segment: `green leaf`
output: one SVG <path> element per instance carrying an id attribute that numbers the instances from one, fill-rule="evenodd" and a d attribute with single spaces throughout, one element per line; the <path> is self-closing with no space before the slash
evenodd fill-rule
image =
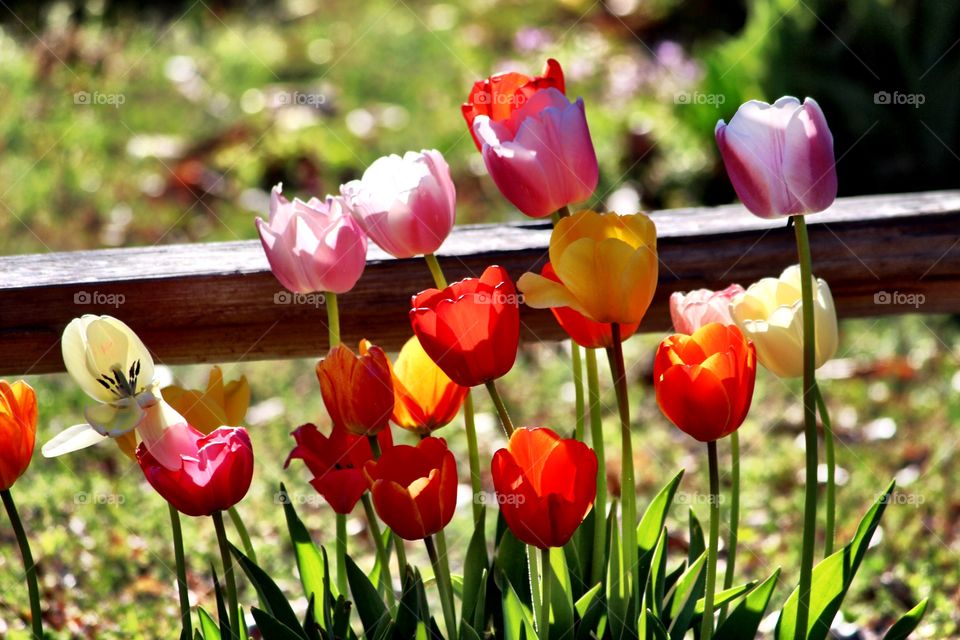
<path id="1" fill-rule="evenodd" d="M 418 624 L 422 622 L 417 581 L 419 577 L 409 566 L 403 581 L 403 586 L 398 608 L 395 627 L 397 640 L 403 640 L 415 636 Z"/>
<path id="2" fill-rule="evenodd" d="M 229 614 L 225 602 L 221 584 L 218 579 L 216 570 L 211 564 L 211 569 L 214 586 L 214 590 L 217 608 L 219 629 L 221 638 L 232 638 L 233 636 L 229 622 Z"/>
<path id="3" fill-rule="evenodd" d="M 472 626 L 461 620 L 460 635 L 460 640 L 481 640 L 479 634 L 474 630 Z M 426 637 L 425 632 L 425 626 L 424 629 L 424 638 Z"/>
<path id="4" fill-rule="evenodd" d="M 780 574 L 779 567 L 773 574 L 753 590 L 734 608 L 729 616 L 720 626 L 714 636 L 714 640 L 737 640 L 747 637 L 755 637 L 766 610 Z M 699 608 L 701 617 L 703 610 L 702 603 Z"/>
<path id="5" fill-rule="evenodd" d="M 646 584 L 650 568 L 650 563 L 653 551 L 659 540 L 667 515 L 684 472 L 682 470 L 667 483 L 654 498 L 644 513 L 637 528 L 637 537 L 640 586 Z"/>
<path id="6" fill-rule="evenodd" d="M 298 632 L 284 624 L 279 620 L 268 613 L 254 606 L 251 611 L 258 628 L 262 636 L 271 640 L 299 640 L 304 637 Z"/>
<path id="7" fill-rule="evenodd" d="M 321 634 L 321 628 L 316 618 L 317 615 L 315 611 L 316 603 L 315 599 L 312 595 L 309 600 L 302 625 L 305 634 L 308 640 L 323 640 Z M 246 633 L 244 633 L 242 640 L 246 640 Z"/>
<path id="8" fill-rule="evenodd" d="M 688 562 L 692 563 L 698 556 L 706 551 L 704 532 L 701 524 L 691 507 L 688 514 L 689 522 L 689 537 Z"/>
<path id="9" fill-rule="evenodd" d="M 608 530 L 610 539 L 606 597 L 607 607 L 607 620 L 613 640 L 620 640 L 627 637 L 625 631 L 629 596 L 626 592 L 626 585 L 620 585 L 620 568 L 623 561 L 623 551 L 619 539 L 619 528 L 617 524 L 617 503 L 612 501 L 608 525 Z"/>
<path id="10" fill-rule="evenodd" d="M 388 612 L 380 595 L 365 573 L 361 570 L 350 557 L 346 555 L 346 569 L 348 581 L 355 605 L 367 638 L 375 638 L 381 626 L 390 619 Z"/>
<path id="11" fill-rule="evenodd" d="M 332 636 L 338 640 L 346 638 L 349 630 L 350 616 L 352 605 L 350 601 L 346 600 L 345 596 L 339 595 L 336 601 L 332 608 L 332 623 L 329 628 Z"/>
<path id="12" fill-rule="evenodd" d="M 198 607 L 200 623 L 200 628 L 204 640 L 220 640 L 221 636 L 220 628 L 217 623 L 209 613 L 202 607 Z"/>
<path id="13" fill-rule="evenodd" d="M 682 640 L 694 615 L 696 602 L 704 588 L 705 578 L 703 570 L 707 557 L 704 551 L 689 567 L 678 580 L 673 590 L 668 618 L 671 622 L 668 630 L 671 640 Z"/>
<path id="14" fill-rule="evenodd" d="M 495 555 L 495 562 L 496 570 L 494 577 L 501 591 L 506 591 L 503 580 L 507 581 L 516 591 L 520 599 L 526 606 L 530 606 L 530 598 L 529 579 L 526 549 L 525 545 L 516 538 L 510 531 L 506 529 L 501 536 Z"/>
<path id="15" fill-rule="evenodd" d="M 928 599 L 924 599 L 912 609 L 903 615 L 888 631 L 884 636 L 884 640 L 906 640 L 920 623 L 926 611 L 928 604 Z"/>
<path id="16" fill-rule="evenodd" d="M 231 544 L 230 549 L 253 585 L 258 595 L 260 604 L 264 611 L 288 628 L 299 630 L 301 638 L 305 638 L 298 619 L 282 592 L 272 579 L 258 566 L 249 559 L 237 548 Z"/>
<path id="17" fill-rule="evenodd" d="M 302 521 L 298 516 L 293 505 L 289 499 L 285 486 L 281 482 L 280 487 L 280 496 L 283 506 L 287 525 L 296 560 L 301 583 L 303 587 L 305 597 L 309 600 L 312 596 L 322 603 L 324 584 L 325 563 L 322 554 L 313 541 L 308 531 Z M 322 612 L 318 610 L 316 616 L 319 623 L 323 626 L 326 621 Z M 335 599 L 338 594 L 335 588 L 331 584 L 331 593 Z"/>
<path id="18" fill-rule="evenodd" d="M 603 637 L 598 627 L 604 612 L 603 600 L 600 594 L 603 584 L 598 582 L 578 600 L 574 606 L 578 620 L 577 620 L 575 640 L 589 640 L 595 637 Z"/>
<path id="19" fill-rule="evenodd" d="M 758 581 L 752 581 L 750 582 L 717 592 L 715 595 L 714 606 L 718 607 L 731 602 L 749 592 L 757 586 Z M 702 616 L 705 605 L 705 599 L 701 596 L 696 603 L 694 611 L 694 616 Z"/>
<path id="20" fill-rule="evenodd" d="M 864 516 L 852 541 L 814 567 L 812 579 L 807 640 L 824 640 L 869 546 L 870 542 L 879 523 L 895 483 L 891 482 L 884 493 Z M 798 593 L 796 588 L 785 603 L 778 621 L 775 636 L 776 640 L 791 640 L 795 637 Z"/>
<path id="21" fill-rule="evenodd" d="M 566 562 L 566 555 L 563 548 L 551 548 L 550 553 L 550 563 L 552 584 L 550 601 L 553 626 L 561 632 L 551 633 L 551 637 L 559 637 L 574 628 L 574 613 L 570 578 Z"/>
<path id="22" fill-rule="evenodd" d="M 472 625 L 473 629 L 484 629 L 489 616 L 486 610 L 486 602 L 489 585 L 490 575 L 486 569 L 481 576 L 480 587 L 473 614 Z"/>
<path id="23" fill-rule="evenodd" d="M 649 638 L 656 640 L 670 640 L 668 632 L 662 621 L 650 610 L 646 608 L 644 616 L 641 616 L 641 625 L 645 624 L 645 633 L 641 633 L 638 637 Z"/>
<path id="24" fill-rule="evenodd" d="M 667 531 L 663 528 L 651 559 L 648 592 L 651 596 L 648 603 L 652 612 L 659 619 L 662 615 L 665 596 L 666 580 L 666 553 Z"/>
<path id="25" fill-rule="evenodd" d="M 474 532 L 468 545 L 464 561 L 462 605 L 461 606 L 461 620 L 473 620 L 478 599 L 484 587 L 483 578 L 489 568 L 485 535 L 485 519 L 486 509 L 484 506 L 475 525 Z"/>
<path id="26" fill-rule="evenodd" d="M 505 640 L 521 640 L 525 638 L 536 638 L 531 611 L 520 599 L 512 585 L 507 584 L 503 592 L 503 608 Z"/>

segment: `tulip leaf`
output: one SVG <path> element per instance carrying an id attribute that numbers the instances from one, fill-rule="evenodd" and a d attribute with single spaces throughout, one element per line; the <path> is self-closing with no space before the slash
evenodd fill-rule
<path id="1" fill-rule="evenodd" d="M 715 595 L 714 606 L 718 607 L 731 602 L 752 591 L 757 585 L 759 581 L 752 581 L 750 582 L 717 592 Z M 705 599 L 701 596 L 696 603 L 693 616 L 698 617 L 703 615 L 705 604 Z"/>
<path id="2" fill-rule="evenodd" d="M 302 625 L 305 634 L 308 640 L 323 640 L 321 634 L 322 630 L 316 619 L 315 609 L 316 605 L 315 599 L 312 595 L 309 600 Z"/>
<path id="3" fill-rule="evenodd" d="M 334 616 L 335 607 L 339 605 L 343 596 L 335 593 L 335 589 L 331 582 L 329 570 L 330 566 L 329 560 L 325 549 L 321 545 L 320 550 L 322 558 L 322 566 L 323 570 L 322 581 L 322 594 L 323 600 L 321 609 L 322 609 L 323 626 L 325 630 L 335 629 Z"/>
<path id="4" fill-rule="evenodd" d="M 522 602 L 512 585 L 507 584 L 503 592 L 503 608 L 505 640 L 521 640 L 525 638 L 537 638 L 530 609 Z"/>
<path id="5" fill-rule="evenodd" d="M 705 552 L 706 548 L 704 532 L 700 522 L 692 508 L 689 511 L 689 539 L 688 562 L 693 563 L 696 558 Z"/>
<path id="6" fill-rule="evenodd" d="M 891 482 L 885 491 L 864 516 L 852 541 L 814 567 L 812 579 L 807 640 L 824 640 L 869 546 L 871 540 L 878 526 L 895 483 Z M 786 640 L 795 638 L 798 592 L 795 588 L 784 604 L 774 635 L 777 640 Z"/>
<path id="7" fill-rule="evenodd" d="M 484 629 L 488 616 L 486 609 L 486 604 L 487 592 L 489 587 L 490 573 L 485 569 L 481 577 L 480 584 L 472 618 L 472 625 L 474 629 Z"/>
<path id="8" fill-rule="evenodd" d="M 264 611 L 283 625 L 291 629 L 300 629 L 300 622 L 283 593 L 269 575 L 249 559 L 237 548 L 231 544 L 230 549 L 256 590 L 260 604 Z M 304 637 L 301 631 L 300 638 Z"/>
<path id="9" fill-rule="evenodd" d="M 398 605 L 395 628 L 396 632 L 396 638 L 400 640 L 412 637 L 416 634 L 417 625 L 424 621 L 423 608 L 419 598 L 418 582 L 420 578 L 419 574 L 412 568 L 408 566 L 403 582 L 401 597 Z"/>
<path id="10" fill-rule="evenodd" d="M 551 591 L 551 611 L 554 627 L 562 631 L 558 633 L 552 633 L 550 637 L 560 637 L 565 633 L 574 628 L 574 614 L 570 576 L 567 568 L 565 552 L 563 548 L 551 548 L 550 553 L 550 563 L 552 584 Z"/>
<path id="11" fill-rule="evenodd" d="M 694 615 L 697 599 L 704 588 L 705 580 L 703 569 L 708 555 L 704 551 L 698 558 L 694 560 L 678 580 L 672 591 L 672 595 L 668 618 L 670 622 L 668 632 L 672 640 L 682 640 Z"/>
<path id="12" fill-rule="evenodd" d="M 574 606 L 578 618 L 577 622 L 575 640 L 588 640 L 594 637 L 603 637 L 603 631 L 599 628 L 604 611 L 601 593 L 603 583 L 597 583 L 576 602 Z"/>
<path id="13" fill-rule="evenodd" d="M 638 638 L 657 640 L 671 640 L 666 628 L 658 617 L 649 609 L 644 609 L 638 621 Z"/>
<path id="14" fill-rule="evenodd" d="M 928 605 L 928 599 L 924 599 L 913 608 L 902 616 L 888 631 L 884 636 L 884 640 L 906 640 L 921 622 Z"/>
<path id="15" fill-rule="evenodd" d="M 647 588 L 649 609 L 658 617 L 662 615 L 666 586 L 666 553 L 667 531 L 663 528 L 651 559 L 649 581 Z"/>
<path id="16" fill-rule="evenodd" d="M 621 584 L 621 564 L 623 560 L 623 548 L 619 541 L 619 529 L 617 521 L 617 503 L 612 502 L 608 525 L 608 530 L 610 539 L 606 597 L 607 607 L 607 620 L 613 640 L 619 640 L 627 638 L 626 627 L 628 600 L 627 585 Z"/>
<path id="17" fill-rule="evenodd" d="M 283 506 L 287 525 L 293 547 L 301 583 L 303 587 L 305 596 L 308 600 L 313 597 L 319 599 L 324 597 L 324 575 L 325 565 L 323 557 L 302 521 L 298 516 L 293 505 L 289 499 L 285 485 L 280 483 L 280 499 Z M 316 610 L 316 618 L 318 623 L 325 625 L 326 621 L 322 611 Z M 331 592 L 334 598 L 337 594 L 335 590 Z"/>
<path id="18" fill-rule="evenodd" d="M 352 558 L 346 556 L 347 577 L 354 602 L 367 638 L 373 639 L 378 636 L 378 631 L 389 618 L 388 612 L 380 595 L 368 577 L 355 563 Z"/>
<path id="19" fill-rule="evenodd" d="M 219 623 L 219 629 L 221 638 L 232 638 L 233 634 L 230 627 L 228 611 L 225 602 L 221 584 L 218 579 L 216 570 L 211 564 L 211 570 L 214 586 L 214 590 L 217 608 Z"/>
<path id="20" fill-rule="evenodd" d="M 530 606 L 529 580 L 527 559 L 526 546 L 515 537 L 510 530 L 505 530 L 500 538 L 495 557 L 496 572 L 495 577 L 501 590 L 506 592 L 505 585 L 501 584 L 504 579 L 513 586 L 522 602 L 528 607 Z"/>
<path id="21" fill-rule="evenodd" d="M 350 615 L 352 607 L 352 603 L 346 599 L 344 595 L 339 595 L 332 608 L 332 624 L 328 629 L 333 638 L 339 639 L 346 638 L 350 628 Z"/>
<path id="22" fill-rule="evenodd" d="M 746 637 L 755 637 L 761 623 L 780 574 L 779 567 L 772 575 L 754 589 L 735 607 L 727 618 L 721 623 L 714 636 L 714 640 L 736 640 Z M 703 604 L 698 603 L 701 617 L 703 610 Z"/>
<path id="23" fill-rule="evenodd" d="M 485 535 L 485 518 L 486 510 L 484 506 L 475 524 L 474 531 L 468 544 L 464 560 L 463 583 L 461 602 L 461 620 L 473 620 L 479 595 L 484 587 L 483 578 L 488 568 L 488 560 Z"/>
<path id="24" fill-rule="evenodd" d="M 217 623 L 209 613 L 202 607 L 198 607 L 200 623 L 200 628 L 204 640 L 220 640 L 221 636 L 221 632 Z"/>
<path id="25" fill-rule="evenodd" d="M 669 509 L 684 472 L 682 470 L 668 482 L 653 499 L 643 515 L 637 528 L 637 536 L 639 571 L 639 587 L 641 590 L 646 583 L 650 571 L 652 555 L 661 535 Z"/>
<path id="26" fill-rule="evenodd" d="M 273 640 L 301 640 L 304 636 L 261 609 L 253 607 L 251 612 L 257 624 L 257 627 L 263 637 Z"/>

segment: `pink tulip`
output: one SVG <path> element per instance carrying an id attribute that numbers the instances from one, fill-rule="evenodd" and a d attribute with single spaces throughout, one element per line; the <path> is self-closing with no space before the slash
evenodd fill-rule
<path id="1" fill-rule="evenodd" d="M 694 290 L 687 293 L 675 292 L 670 296 L 670 312 L 675 331 L 681 334 L 691 335 L 704 325 L 711 323 L 719 323 L 725 325 L 734 325 L 729 308 L 731 300 L 745 290 L 738 284 L 733 284 L 721 291 L 714 291 L 707 289 Z"/>
<path id="2" fill-rule="evenodd" d="M 365 268 L 367 237 L 351 216 L 345 213 L 341 197 L 328 196 L 325 202 L 313 197 L 307 202 L 295 198 L 291 204 L 281 193 L 282 185 L 278 184 L 272 189 L 269 223 L 257 217 L 256 223 L 263 247 L 274 275 L 286 289 L 296 293 L 329 292 L 337 294 L 344 293 L 353 288 Z"/>
<path id="3" fill-rule="evenodd" d="M 818 212 L 828 208 L 836 198 L 837 184 L 832 136 L 820 107 L 813 99 L 807 97 L 802 105 L 795 97 L 782 97 L 772 105 L 757 101 L 750 101 L 742 105 L 728 124 L 720 119 L 715 130 L 716 139 L 729 177 L 739 198 L 752 213 L 763 218 L 770 218 Z"/>
<path id="4" fill-rule="evenodd" d="M 419 152 L 407 152 L 403 157 L 392 155 L 379 158 L 366 169 L 361 180 L 354 180 L 340 187 L 345 204 L 354 218 L 370 238 L 385 251 L 397 258 L 407 258 L 422 254 L 433 254 L 448 236 L 454 224 L 456 193 L 448 166 L 441 153 L 435 150 L 426 150 Z"/>
<path id="5" fill-rule="evenodd" d="M 571 104 L 558 89 L 548 88 L 535 92 L 525 104 L 503 120 L 495 121 L 484 115 L 478 115 L 473 122 L 474 131 L 482 143 L 482 153 L 488 172 L 504 196 L 524 214 L 537 218 L 544 217 L 569 204 L 586 200 L 592 195 L 598 180 L 598 165 L 585 116 L 582 98 Z"/>

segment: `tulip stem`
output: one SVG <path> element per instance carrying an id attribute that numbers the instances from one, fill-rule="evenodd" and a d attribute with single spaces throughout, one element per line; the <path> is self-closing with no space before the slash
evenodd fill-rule
<path id="1" fill-rule="evenodd" d="M 540 620 L 542 616 L 541 588 L 540 586 L 538 565 L 537 560 L 536 548 L 531 545 L 526 545 L 529 578 L 531 594 L 531 609 L 533 613 L 535 628 L 540 629 L 542 628 Z"/>
<path id="2" fill-rule="evenodd" d="M 825 539 L 824 557 L 827 557 L 833 553 L 835 533 L 835 498 L 836 494 L 834 436 L 830 419 L 821 388 L 818 383 L 816 387 L 817 401 L 824 430 L 826 463 L 827 467 L 826 508 Z"/>
<path id="3" fill-rule="evenodd" d="M 181 525 L 179 513 L 175 507 L 168 502 L 175 556 L 179 599 L 182 627 L 185 633 L 182 635 L 187 638 L 193 638 L 192 629 L 191 611 L 186 574 L 186 566 Z"/>
<path id="4" fill-rule="evenodd" d="M 560 208 L 555 212 L 557 220 L 562 219 L 571 215 L 570 211 L 568 206 L 564 206 Z"/>
<path id="5" fill-rule="evenodd" d="M 248 531 L 235 506 L 228 508 L 228 513 L 233 524 L 241 540 L 245 555 L 255 564 L 259 563 Z"/>
<path id="6" fill-rule="evenodd" d="M 545 548 L 541 550 L 542 591 L 540 627 L 538 629 L 539 640 L 549 640 L 550 630 L 550 617 L 551 595 L 552 578 L 551 573 L 550 548 Z"/>
<path id="7" fill-rule="evenodd" d="M 584 441 L 585 425 L 585 399 L 583 379 L 583 367 L 580 346 L 576 343 L 571 341 L 571 361 L 573 372 L 573 376 L 575 395 L 576 420 L 575 439 L 579 441 Z"/>
<path id="8" fill-rule="evenodd" d="M 217 535 L 224 572 L 224 580 L 227 590 L 229 622 L 232 637 L 239 639 L 241 635 L 239 626 L 243 623 L 240 619 L 236 581 L 233 562 L 225 529 L 222 511 L 215 511 L 212 515 Z"/>
<path id="9" fill-rule="evenodd" d="M 727 546 L 727 560 L 723 586 L 725 590 L 732 588 L 735 570 L 736 555 L 737 551 L 740 508 L 740 451 L 738 431 L 734 431 L 730 436 L 731 452 L 731 501 L 729 530 Z M 722 623 L 727 613 L 727 607 L 725 603 L 721 609 L 719 621 Z"/>
<path id="10" fill-rule="evenodd" d="M 514 433 L 514 427 L 504 402 L 493 380 L 484 383 L 486 387 L 498 413 L 502 426 L 508 438 Z"/>
<path id="11" fill-rule="evenodd" d="M 447 628 L 448 639 L 457 639 L 454 603 L 454 598 L 449 574 L 444 572 L 432 535 L 423 539 L 433 568 L 440 598 L 445 624 Z"/>
<path id="12" fill-rule="evenodd" d="M 336 539 L 337 573 L 336 580 L 338 590 L 340 594 L 346 596 L 348 588 L 346 569 L 347 543 L 346 515 L 337 513 L 335 518 L 336 522 Z"/>
<path id="13" fill-rule="evenodd" d="M 802 318 L 803 322 L 803 398 L 806 466 L 804 513 L 804 524 L 795 637 L 799 640 L 807 638 L 816 530 L 818 478 L 818 437 L 816 420 L 815 339 L 815 322 L 814 318 L 812 260 L 805 218 L 801 215 L 793 217 L 801 274 Z"/>
<path id="14" fill-rule="evenodd" d="M 394 609 L 396 604 L 392 580 L 389 567 L 389 559 L 384 546 L 383 539 L 378 520 L 369 493 L 364 493 L 361 499 L 367 520 L 369 530 L 374 542 L 377 556 L 380 566 L 379 582 L 381 587 L 385 592 L 390 610 Z"/>
<path id="15" fill-rule="evenodd" d="M 468 389 L 463 406 L 465 428 L 467 440 L 473 498 L 473 517 L 474 523 L 480 522 L 483 512 L 482 482 L 480 464 L 478 442 L 475 423 L 475 415 L 472 397 L 472 390 Z"/>
<path id="16" fill-rule="evenodd" d="M 435 254 L 432 253 L 423 255 L 432 276 L 435 284 L 438 289 L 445 289 L 448 285 L 438 260 Z"/>
<path id="17" fill-rule="evenodd" d="M 612 345 L 609 352 L 612 366 L 620 419 L 622 448 L 621 478 L 622 526 L 623 559 L 621 567 L 622 592 L 632 594 L 634 607 L 633 612 L 638 613 L 640 609 L 640 594 L 643 586 L 639 584 L 639 564 L 637 560 L 636 532 L 637 522 L 636 497 L 628 394 L 624 359 L 621 338 L 621 328 L 619 323 L 611 323 Z"/>
<path id="18" fill-rule="evenodd" d="M 710 640 L 714 630 L 714 605 L 716 582 L 717 560 L 719 545 L 719 520 L 720 516 L 719 503 L 720 498 L 718 454 L 716 441 L 707 442 L 708 454 L 710 494 L 710 509 L 709 544 L 707 562 L 707 571 L 704 604 L 704 612 L 702 617 L 700 639 L 705 640 Z"/>
<path id="19" fill-rule="evenodd" d="M 43 640 L 42 613 L 36 568 L 30 548 L 28 539 L 11 493 L 8 488 L 0 492 L 4 506 L 11 522 L 20 551 L 24 568 L 31 611 L 31 624 L 34 640 Z"/>
<path id="20" fill-rule="evenodd" d="M 333 349 L 341 344 L 340 334 L 339 311 L 337 294 L 330 292 L 325 292 L 325 303 L 328 321 L 328 336 L 329 348 Z"/>
<path id="21" fill-rule="evenodd" d="M 594 534 L 591 571 L 591 586 L 603 581 L 605 570 L 606 524 L 606 508 L 607 494 L 606 471 L 599 384 L 596 353 L 596 349 L 585 349 L 586 355 L 587 384 L 590 402 L 591 443 L 598 460 L 597 477 L 597 489 L 594 508 Z"/>

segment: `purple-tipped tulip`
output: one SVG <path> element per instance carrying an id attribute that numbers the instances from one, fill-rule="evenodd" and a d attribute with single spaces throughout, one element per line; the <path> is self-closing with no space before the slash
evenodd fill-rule
<path id="1" fill-rule="evenodd" d="M 582 98 L 571 104 L 558 89 L 548 88 L 536 92 L 525 104 L 506 119 L 495 122 L 485 115 L 475 117 L 473 128 L 482 145 L 482 153 L 488 172 L 504 196 L 524 214 L 537 218 L 544 217 L 572 203 L 587 200 L 592 194 L 598 182 L 598 164 L 586 120 Z"/>
<path id="2" fill-rule="evenodd" d="M 757 100 L 742 104 L 728 125 L 721 119 L 715 129 L 716 139 L 729 177 L 740 200 L 756 216 L 767 218 L 819 212 L 829 207 L 837 196 L 837 182 L 832 135 L 821 110 L 815 100 L 808 98 L 801 104 L 796 98 L 787 96 L 779 99 L 772 105 Z"/>

